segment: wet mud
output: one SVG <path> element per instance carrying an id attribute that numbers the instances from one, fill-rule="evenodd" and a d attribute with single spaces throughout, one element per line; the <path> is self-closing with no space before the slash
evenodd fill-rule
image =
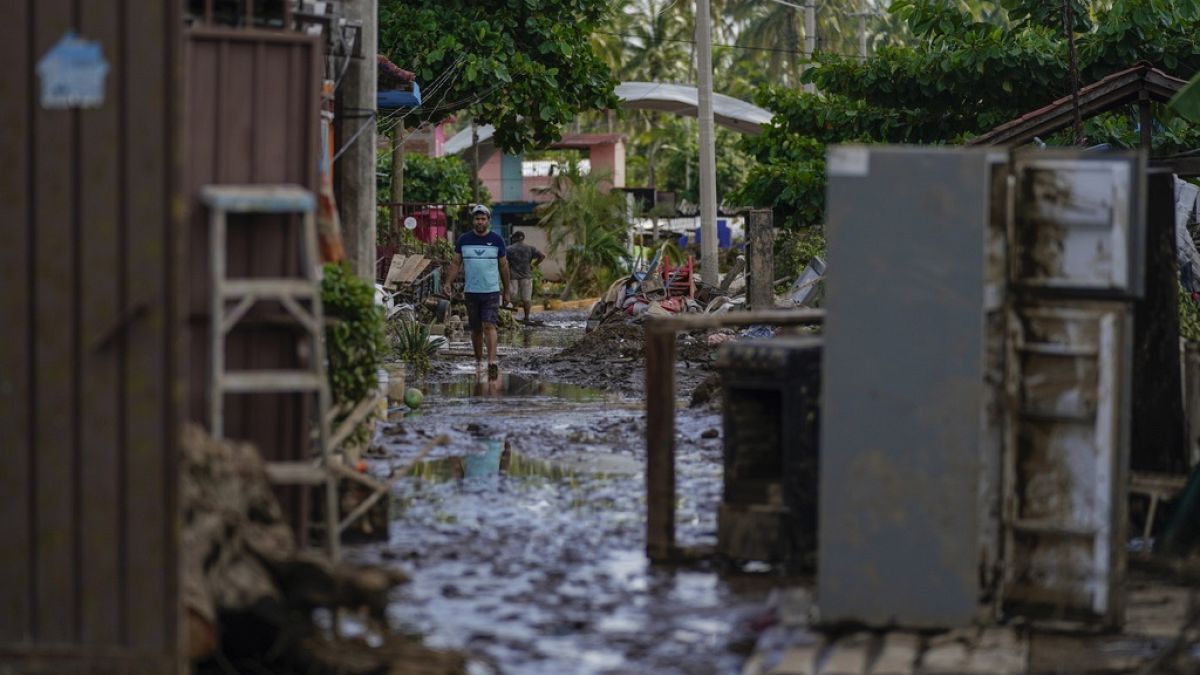
<path id="1" fill-rule="evenodd" d="M 477 658 L 477 673 L 736 673 L 746 658 L 769 586 L 780 579 L 766 566 L 746 570 L 714 564 L 678 569 L 651 568 L 645 557 L 644 408 L 637 378 L 644 365 L 632 348 L 614 359 L 631 359 L 615 376 L 601 336 L 565 351 L 584 334 L 581 316 L 545 317 L 561 324 L 538 329 L 540 345 L 510 348 L 501 358 L 502 376 L 493 382 L 476 376 L 471 358 L 440 362 L 422 387 L 427 397 L 420 411 L 394 414 L 381 429 L 369 471 L 381 477 L 404 474 L 397 484 L 388 541 L 353 547 L 346 555 L 358 560 L 396 562 L 413 580 L 394 592 L 388 610 L 393 623 L 424 636 L 430 645 L 465 649 Z M 715 545 L 717 508 L 722 488 L 720 417 L 714 409 L 687 409 L 688 392 L 681 385 L 677 429 L 677 541 L 684 546 Z M 424 442 L 440 433 L 450 436 L 449 444 L 419 458 Z M 708 371 L 681 363 L 681 378 L 697 384 Z M 640 334 L 626 328 L 613 334 L 640 345 Z"/>

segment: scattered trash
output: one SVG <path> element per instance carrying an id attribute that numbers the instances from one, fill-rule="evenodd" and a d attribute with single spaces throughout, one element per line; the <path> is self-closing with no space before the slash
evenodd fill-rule
<path id="1" fill-rule="evenodd" d="M 750 339 L 761 339 L 774 337 L 776 332 L 775 328 L 771 326 L 759 325 L 748 327 L 742 334 L 742 337 Z"/>
<path id="2" fill-rule="evenodd" d="M 817 307 L 823 298 L 824 294 L 824 281 L 826 269 L 826 262 L 819 257 L 813 257 L 800 276 L 796 279 L 788 293 L 789 298 L 795 307 Z"/>
<path id="3" fill-rule="evenodd" d="M 715 333 L 708 336 L 706 341 L 709 346 L 716 346 L 724 343 L 733 341 L 737 339 L 737 335 L 730 333 L 725 333 Z"/>

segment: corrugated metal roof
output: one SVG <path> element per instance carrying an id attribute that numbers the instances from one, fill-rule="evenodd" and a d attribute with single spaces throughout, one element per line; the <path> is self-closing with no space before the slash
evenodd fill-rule
<path id="1" fill-rule="evenodd" d="M 1166 102 L 1186 84 L 1185 80 L 1173 77 L 1145 62 L 1141 62 L 1131 68 L 1117 72 L 1080 89 L 1078 97 L 1081 117 L 1089 118 L 1117 107 L 1146 98 L 1156 102 Z M 1049 135 L 1073 124 L 1073 96 L 1067 95 L 1049 104 L 1003 124 L 969 141 L 966 145 L 1019 145 L 1029 142 L 1036 136 Z"/>

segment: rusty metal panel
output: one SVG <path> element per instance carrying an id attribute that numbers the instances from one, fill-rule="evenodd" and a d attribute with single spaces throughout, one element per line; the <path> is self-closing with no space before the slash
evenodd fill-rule
<path id="1" fill-rule="evenodd" d="M 176 496 L 179 412 L 178 189 L 179 8 L 153 0 L 24 0 L 12 3 L 0 28 L 0 51 L 7 66 L 0 76 L 0 105 L 5 123 L 0 129 L 0 194 L 7 218 L 0 232 L 0 261 L 7 275 L 0 309 L 15 328 L 0 335 L 0 521 L 7 539 L 0 563 L 0 672 L 180 672 Z M 94 108 L 45 109 L 41 104 L 37 62 L 69 30 L 97 44 L 110 67 L 101 100 Z"/>
<path id="2" fill-rule="evenodd" d="M 1003 592 L 1005 610 L 1028 616 L 1061 620 L 1117 622 L 1120 605 L 1119 584 L 1124 568 L 1124 490 L 1127 462 L 1130 388 L 1129 353 L 1132 340 L 1132 312 L 1126 303 L 1058 300 L 1019 305 L 1012 317 L 1013 372 L 1010 381 L 1014 412 L 1014 445 L 1006 455 L 1005 486 L 1005 570 Z"/>
<path id="3" fill-rule="evenodd" d="M 0 457 L 0 530 L 5 533 L 6 543 L 0 549 L 0 607 L 8 608 L 0 613 L 0 644 L 27 643 L 33 641 L 32 562 L 32 468 L 33 464 L 32 405 L 33 372 L 30 363 L 36 336 L 32 318 L 33 288 L 33 241 L 30 221 L 32 210 L 30 164 L 33 115 L 29 94 L 34 84 L 33 61 L 29 29 L 33 6 L 32 0 L 12 3 L 0 25 L 0 59 L 6 66 L 0 74 L 0 124 L 0 165 L 7 168 L 0 175 L 0 203 L 4 203 L 5 221 L 0 227 L 0 268 L 5 271 L 5 289 L 0 294 L 0 312 L 9 328 L 0 335 L 0 445 L 4 450 Z"/>
<path id="4" fill-rule="evenodd" d="M 187 414 L 191 421 L 207 426 L 209 274 L 208 217 L 197 198 L 200 187 L 211 184 L 294 184 L 318 191 L 320 82 L 323 73 L 320 38 L 294 33 L 209 28 L 187 30 L 185 40 L 187 160 L 184 192 L 189 211 L 187 268 L 188 368 Z M 252 441 L 267 460 L 299 460 L 306 447 L 310 405 L 302 395 L 257 395 L 232 397 L 227 403 L 226 436 Z M 272 215 L 249 222 L 235 217 L 230 224 L 227 267 L 230 277 L 300 276 L 300 229 Z M 245 326 L 227 340 L 228 369 L 303 368 L 305 334 L 277 321 L 277 315 L 268 307 L 248 315 Z M 286 487 L 278 492 L 302 539 L 305 534 L 298 526 L 307 507 L 303 489 Z"/>
<path id="5" fill-rule="evenodd" d="M 75 112 L 67 110 L 44 110 L 38 107 L 34 126 L 33 197 L 35 208 L 32 217 L 34 280 L 33 322 L 38 336 L 32 360 L 36 381 L 32 397 L 34 411 L 34 551 L 36 572 L 33 578 L 34 603 L 37 610 L 35 625 L 40 639 L 51 643 L 75 641 L 79 632 L 74 604 L 80 593 L 75 577 L 77 528 L 75 500 L 79 437 L 73 431 L 76 415 L 77 362 L 75 313 L 65 309 L 75 305 L 74 288 L 76 246 L 72 239 L 78 194 L 73 167 L 76 156 Z M 51 0 L 39 3 L 33 15 L 33 54 L 44 55 L 72 25 L 73 18 L 69 0 Z"/>
<path id="6" fill-rule="evenodd" d="M 975 616 L 980 593 L 977 563 L 979 542 L 978 491 L 984 398 L 985 348 L 985 247 L 992 168 L 987 152 L 884 147 L 831 148 L 829 159 L 827 315 L 823 371 L 818 546 L 818 599 L 822 620 L 927 626 L 967 625 Z"/>

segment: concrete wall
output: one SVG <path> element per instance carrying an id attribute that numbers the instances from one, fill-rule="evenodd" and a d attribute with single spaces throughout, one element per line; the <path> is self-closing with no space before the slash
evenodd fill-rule
<path id="1" fill-rule="evenodd" d="M 536 226 L 518 226 L 513 228 L 514 232 L 523 232 L 526 236 L 525 243 L 537 249 L 547 255 L 547 259 L 540 265 L 544 278 L 549 281 L 561 281 L 565 265 L 565 251 L 560 251 L 552 256 L 549 250 L 549 243 L 547 232 L 544 228 Z"/>

